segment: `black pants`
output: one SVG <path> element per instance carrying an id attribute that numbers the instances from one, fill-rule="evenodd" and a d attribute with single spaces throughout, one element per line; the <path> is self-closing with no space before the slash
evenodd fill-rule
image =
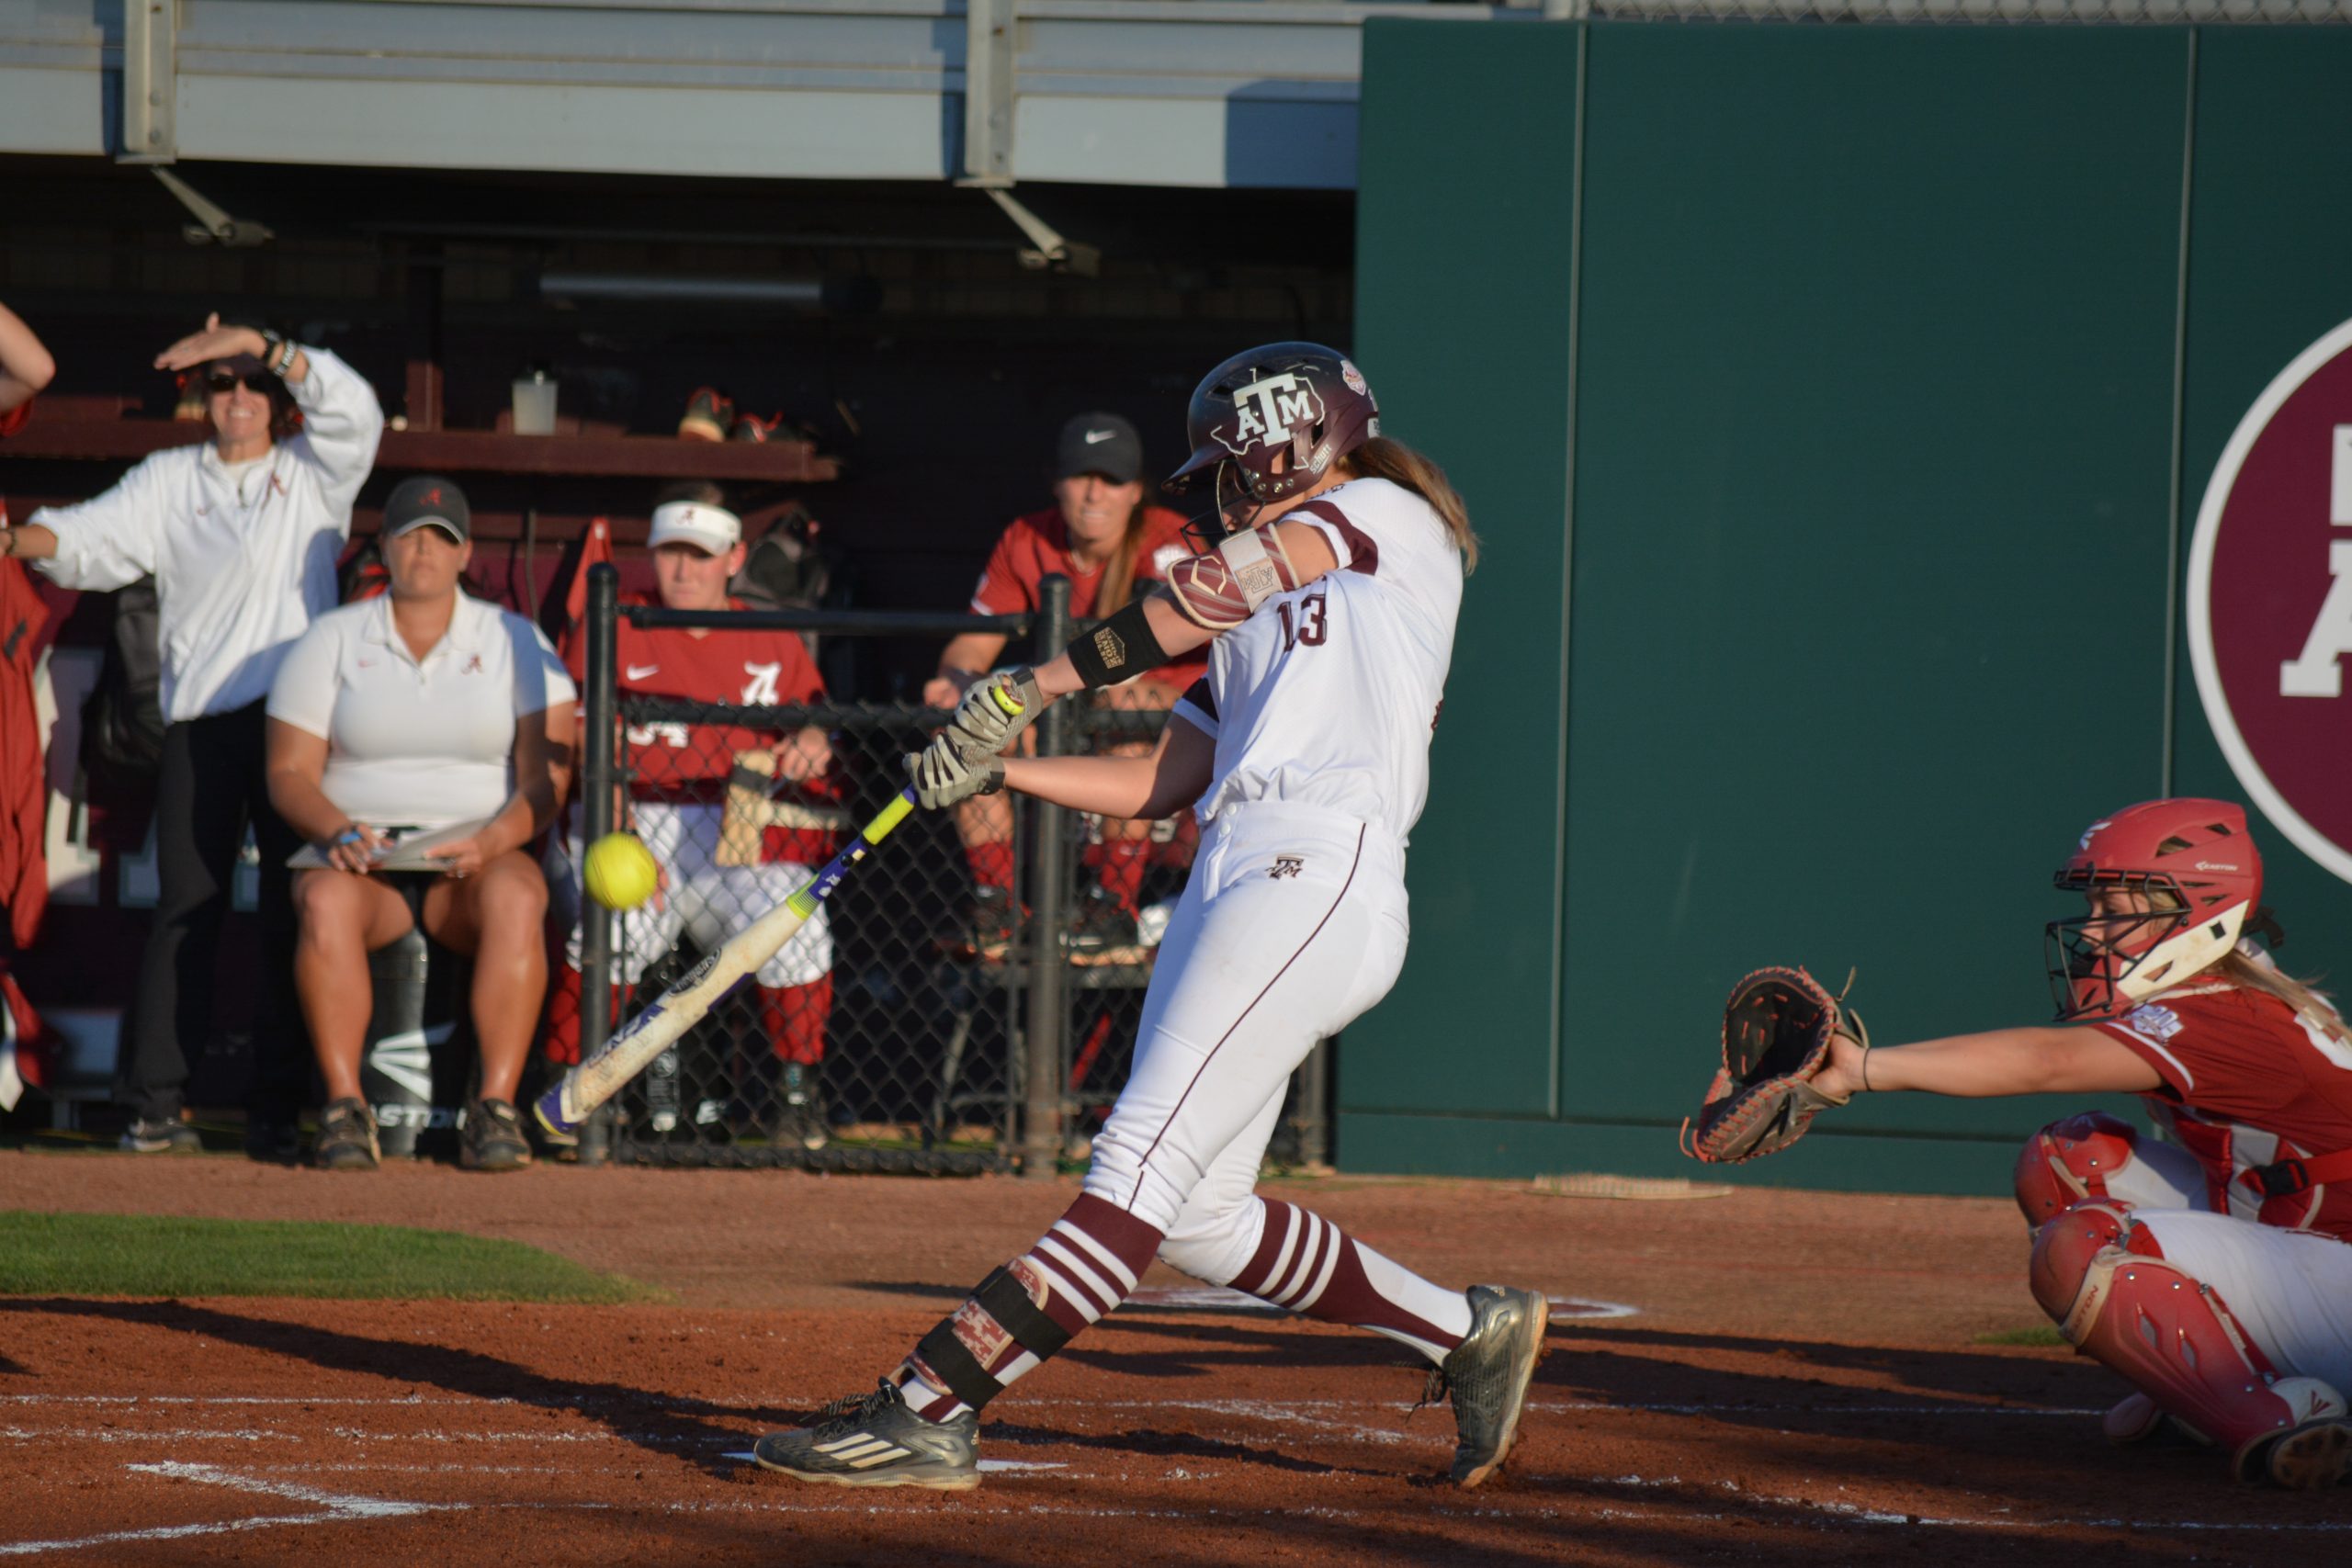
<path id="1" fill-rule="evenodd" d="M 267 803 L 264 765 L 265 705 L 257 702 L 232 712 L 172 724 L 166 728 L 156 793 L 155 830 L 160 895 L 127 1017 L 119 1061 L 119 1100 L 143 1118 L 176 1115 L 192 1059 L 212 1032 L 216 970 L 222 921 L 230 908 L 236 860 L 250 823 L 259 852 L 260 972 L 236 981 L 252 988 L 254 1000 L 254 1075 L 250 1105 L 255 1114 L 288 1119 L 306 1095 L 309 1051 L 293 986 L 294 925 L 288 860 L 300 842 Z"/>

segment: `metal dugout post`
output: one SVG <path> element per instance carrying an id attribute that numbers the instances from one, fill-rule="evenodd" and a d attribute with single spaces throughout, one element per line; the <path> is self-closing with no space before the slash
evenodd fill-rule
<path id="1" fill-rule="evenodd" d="M 607 563 L 590 568 L 587 596 L 586 658 L 582 776 L 582 852 L 614 829 L 614 805 L 617 782 L 616 656 L 618 571 Z M 601 1048 L 611 1032 L 612 920 L 588 900 L 583 888 L 581 897 L 582 936 L 580 1049 L 582 1061 Z M 598 1109 L 580 1133 L 579 1160 L 584 1167 L 602 1164 L 610 1146 L 613 1110 L 609 1103 Z"/>
<path id="2" fill-rule="evenodd" d="M 1062 1144 L 1068 1023 L 1068 1003 L 1062 940 L 1069 918 L 1069 813 L 1061 807 L 1033 799 L 1032 923 L 1026 964 L 1028 985 L 1024 1057 L 1022 1170 L 1026 1179 L 1050 1179 L 1056 1175 Z M 1042 582 L 1035 658 L 1041 663 L 1057 654 L 1069 639 L 1070 583 L 1061 575 L 1047 575 Z M 1039 756 L 1060 756 L 1069 750 L 1068 704 L 1056 703 L 1046 708 L 1035 724 Z"/>

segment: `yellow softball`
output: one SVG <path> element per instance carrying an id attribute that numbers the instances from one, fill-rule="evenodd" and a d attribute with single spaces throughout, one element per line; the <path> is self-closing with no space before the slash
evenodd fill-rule
<path id="1" fill-rule="evenodd" d="M 585 890 L 598 904 L 612 909 L 629 909 L 645 902 L 656 890 L 660 873 L 654 857 L 635 835 L 617 831 L 601 837 L 586 852 L 583 878 Z"/>

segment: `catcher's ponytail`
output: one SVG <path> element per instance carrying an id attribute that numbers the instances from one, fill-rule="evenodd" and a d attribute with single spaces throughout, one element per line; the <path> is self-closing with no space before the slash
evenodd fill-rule
<path id="1" fill-rule="evenodd" d="M 2212 971 L 2236 986 L 2270 994 L 2289 1005 L 2301 1019 L 2340 1043 L 2352 1045 L 2352 1032 L 2329 996 L 2306 982 L 2288 974 L 2271 963 L 2250 955 L 2248 950 L 2242 946 L 2225 954 Z"/>
<path id="2" fill-rule="evenodd" d="M 1464 575 L 1476 570 L 1479 556 L 1479 541 L 1471 526 L 1463 500 L 1436 463 L 1405 444 L 1385 437 L 1370 438 L 1340 460 L 1357 476 L 1380 478 L 1416 492 L 1435 510 L 1464 558 Z"/>

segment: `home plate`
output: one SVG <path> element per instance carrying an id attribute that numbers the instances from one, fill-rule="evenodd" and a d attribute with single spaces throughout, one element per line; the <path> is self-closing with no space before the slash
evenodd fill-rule
<path id="1" fill-rule="evenodd" d="M 1170 1310 L 1251 1313 L 1284 1316 L 1281 1310 L 1250 1295 L 1228 1288 L 1196 1285 L 1139 1288 L 1129 1296 L 1125 1305 Z M 1573 1297 L 1554 1297 L 1551 1302 L 1550 1321 L 1618 1319 L 1638 1314 L 1639 1308 L 1627 1304 Z"/>

